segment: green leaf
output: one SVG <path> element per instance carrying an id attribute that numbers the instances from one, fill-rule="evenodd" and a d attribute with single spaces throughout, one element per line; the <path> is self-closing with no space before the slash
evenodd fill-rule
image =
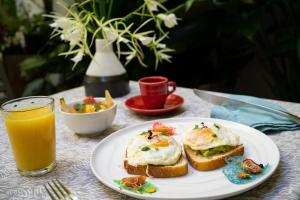
<path id="1" fill-rule="evenodd" d="M 55 87 L 59 85 L 61 82 L 62 84 L 62 74 L 56 73 L 51 73 L 47 74 L 46 78 L 45 78 L 47 82 L 48 82 Z"/>
<path id="2" fill-rule="evenodd" d="M 25 87 L 23 94 L 21 95 L 26 96 L 30 96 L 40 94 L 41 89 L 42 90 L 44 83 L 45 82 L 43 78 L 39 78 L 37 79 L 36 79 L 27 84 L 26 89 Z"/>
<path id="3" fill-rule="evenodd" d="M 41 56 L 32 56 L 34 57 L 30 57 L 24 60 L 20 65 L 20 70 L 23 71 L 28 71 L 34 69 L 40 68 L 41 67 L 45 64 L 47 63 L 47 59 Z"/>
<path id="4" fill-rule="evenodd" d="M 241 19 L 238 24 L 237 27 L 240 33 L 241 33 L 247 38 L 251 41 L 254 35 L 257 31 L 259 29 L 261 21 L 263 15 L 263 11 L 260 9 L 246 13 L 242 13 L 241 15 Z"/>
<path id="5" fill-rule="evenodd" d="M 185 10 L 186 12 L 189 11 L 193 4 L 195 0 L 188 0 L 187 2 L 186 0 L 185 6 Z"/>

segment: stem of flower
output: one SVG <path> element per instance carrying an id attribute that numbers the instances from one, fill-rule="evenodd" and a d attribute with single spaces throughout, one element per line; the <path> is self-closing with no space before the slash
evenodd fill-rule
<path id="1" fill-rule="evenodd" d="M 133 13 L 135 13 L 142 9 L 145 5 L 146 4 L 142 4 L 142 5 L 132 12 L 131 12 L 125 16 L 123 18 L 124 21 L 127 20 L 127 19 L 132 17 L 133 15 Z"/>
<path id="2" fill-rule="evenodd" d="M 186 5 L 185 4 L 182 4 L 178 5 L 178 6 L 174 8 L 169 10 L 168 13 L 173 13 L 182 8 Z"/>

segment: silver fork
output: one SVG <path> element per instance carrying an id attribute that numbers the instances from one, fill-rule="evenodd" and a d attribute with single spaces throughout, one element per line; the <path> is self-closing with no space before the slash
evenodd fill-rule
<path id="1" fill-rule="evenodd" d="M 79 198 L 73 193 L 57 179 L 54 179 L 52 180 L 46 184 L 44 184 L 44 187 L 51 198 L 53 200 L 65 200 L 63 199 L 70 200 L 79 200 Z"/>

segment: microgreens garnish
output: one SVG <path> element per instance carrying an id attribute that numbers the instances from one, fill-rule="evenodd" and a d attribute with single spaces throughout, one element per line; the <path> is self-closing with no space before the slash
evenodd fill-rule
<path id="1" fill-rule="evenodd" d="M 201 129 L 205 128 L 209 128 L 206 126 L 205 126 L 204 122 L 201 122 L 202 127 L 201 128 Z"/>
<path id="2" fill-rule="evenodd" d="M 160 132 L 159 135 L 162 136 L 169 136 L 169 135 L 163 132 Z"/>
<path id="3" fill-rule="evenodd" d="M 150 147 L 146 146 L 145 146 L 141 148 L 141 151 L 149 151 L 150 149 Z"/>
<path id="4" fill-rule="evenodd" d="M 219 124 L 214 123 L 214 127 L 215 127 L 219 130 L 222 128 L 218 125 Z"/>
<path id="5" fill-rule="evenodd" d="M 139 134 L 141 135 L 145 135 L 149 133 L 146 131 L 144 131 Z"/>
<path id="6" fill-rule="evenodd" d="M 194 130 L 199 129 L 199 125 L 197 124 L 196 124 L 193 129 Z"/>

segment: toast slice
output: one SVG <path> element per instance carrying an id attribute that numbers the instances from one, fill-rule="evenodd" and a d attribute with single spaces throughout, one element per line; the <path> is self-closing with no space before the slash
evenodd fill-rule
<path id="1" fill-rule="evenodd" d="M 242 144 L 237 146 L 233 149 L 228 152 L 207 157 L 205 157 L 200 154 L 196 151 L 192 149 L 188 146 L 184 144 L 184 150 L 186 154 L 186 156 L 189 162 L 196 170 L 203 171 L 207 171 L 216 169 L 226 165 L 225 158 L 228 157 L 234 156 L 241 155 L 244 153 L 244 147 Z"/>
<path id="2" fill-rule="evenodd" d="M 169 165 L 165 166 L 161 165 L 142 165 L 134 166 L 129 164 L 127 160 L 124 160 L 124 166 L 128 173 L 130 174 L 141 175 L 158 178 L 165 178 L 182 176 L 187 174 L 188 172 L 188 163 L 186 159 L 182 156 L 181 156 L 178 161 L 178 162 L 173 165 Z"/>

